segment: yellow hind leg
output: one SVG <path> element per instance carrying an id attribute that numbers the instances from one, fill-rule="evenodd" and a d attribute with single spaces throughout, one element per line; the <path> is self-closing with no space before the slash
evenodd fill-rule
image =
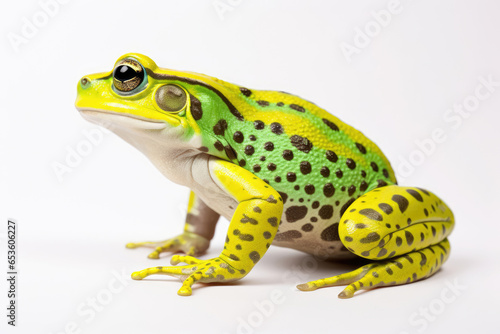
<path id="1" fill-rule="evenodd" d="M 381 188 L 374 189 L 356 200 L 343 215 L 339 227 L 339 235 L 343 243 L 350 251 L 359 256 L 378 261 L 362 267 L 352 272 L 299 285 L 298 289 L 308 291 L 323 287 L 350 284 L 339 294 L 340 298 L 351 298 L 357 290 L 381 286 L 387 286 L 403 284 L 416 281 L 430 276 L 435 273 L 449 256 L 450 246 L 446 238 L 451 232 L 454 226 L 454 218 L 452 212 L 437 196 L 423 189 L 397 186 L 388 186 Z"/>

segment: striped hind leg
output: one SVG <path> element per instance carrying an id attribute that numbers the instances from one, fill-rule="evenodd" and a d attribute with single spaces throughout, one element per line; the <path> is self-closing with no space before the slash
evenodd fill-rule
<path id="1" fill-rule="evenodd" d="M 376 261 L 352 272 L 299 285 L 299 289 L 305 291 L 314 290 L 321 287 L 349 284 L 340 294 L 340 298 L 351 298 L 357 290 L 381 286 L 387 286 L 403 284 L 416 281 L 430 276 L 437 271 L 448 257 L 450 248 L 447 238 L 454 226 L 454 218 L 452 212 L 437 196 L 423 189 L 397 186 L 386 186 L 386 187 L 374 189 L 356 200 L 347 210 L 342 217 L 339 227 L 339 235 L 343 243 L 350 251 L 359 256 Z"/>

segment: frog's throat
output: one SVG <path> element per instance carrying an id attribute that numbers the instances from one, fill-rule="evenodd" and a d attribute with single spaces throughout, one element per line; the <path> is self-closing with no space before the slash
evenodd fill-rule
<path id="1" fill-rule="evenodd" d="M 159 120 L 153 120 L 135 115 L 130 115 L 122 112 L 116 113 L 111 111 L 89 108 L 78 108 L 81 114 L 84 118 L 92 123 L 102 126 L 113 132 L 147 156 L 151 161 L 158 157 L 173 156 L 178 155 L 180 151 L 192 150 L 194 152 L 200 152 L 194 148 L 201 147 L 201 141 L 199 137 L 195 136 L 187 138 L 185 135 L 185 130 L 183 126 L 173 126 L 170 122 Z"/>

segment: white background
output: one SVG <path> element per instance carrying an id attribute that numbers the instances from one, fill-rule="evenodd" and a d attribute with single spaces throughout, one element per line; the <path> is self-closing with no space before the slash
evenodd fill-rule
<path id="1" fill-rule="evenodd" d="M 15 218 L 19 226 L 18 327 L 6 325 L 7 283 L 0 278 L 0 333 L 292 333 L 491 333 L 498 330 L 499 298 L 499 192 L 500 86 L 493 87 L 489 96 L 479 101 L 473 96 L 482 78 L 500 82 L 499 3 L 495 1 L 401 1 L 398 11 L 380 31 L 372 13 L 387 10 L 390 1 L 252 1 L 248 0 L 192 1 L 69 1 L 56 7 L 48 19 L 38 0 L 4 2 L 1 12 L 1 114 L 0 127 L 2 185 L 0 269 L 6 273 L 6 218 Z M 294 284 L 354 270 L 354 265 L 316 262 L 304 253 L 272 247 L 256 268 L 237 285 L 198 286 L 191 297 L 177 297 L 180 282 L 162 275 L 143 281 L 131 281 L 130 272 L 148 267 L 169 264 L 169 254 L 158 260 L 146 259 L 147 249 L 127 250 L 125 242 L 165 239 L 181 232 L 189 191 L 164 179 L 145 157 L 113 134 L 105 134 L 70 172 L 58 177 L 53 165 L 64 164 L 70 151 L 89 143 L 83 132 L 98 128 L 84 121 L 73 106 L 78 80 L 85 74 L 111 70 L 116 59 L 126 52 L 141 52 L 151 57 L 159 66 L 209 74 L 250 88 L 286 90 L 312 101 L 365 133 L 381 147 L 404 180 L 399 183 L 427 188 L 442 196 L 455 212 L 456 228 L 450 238 L 453 253 L 444 268 L 430 279 L 409 285 L 360 293 L 350 300 L 338 300 L 339 286 L 307 293 L 296 290 Z M 209 253 L 203 258 L 216 257 L 222 248 L 227 221 L 221 220 Z M 453 119 L 447 110 L 465 102 L 479 102 L 468 116 Z M 358 51 L 348 60 L 340 46 L 355 45 L 356 34 L 369 28 L 373 37 L 357 38 Z M 434 130 L 442 133 L 441 140 L 422 152 L 416 142 L 429 142 Z M 39 24 L 36 32 L 23 31 L 28 22 Z M 229 4 L 226 12 L 218 12 L 215 5 Z M 12 44 L 12 38 L 25 38 L 20 46 Z M 414 161 L 411 172 L 401 161 Z M 270 304 L 272 294 L 280 296 L 278 303 Z"/>

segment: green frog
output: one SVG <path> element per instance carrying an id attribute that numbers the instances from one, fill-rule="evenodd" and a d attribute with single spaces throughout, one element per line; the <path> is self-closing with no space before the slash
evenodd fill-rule
<path id="1" fill-rule="evenodd" d="M 449 257 L 450 247 L 447 237 L 454 227 L 454 217 L 448 206 L 437 196 L 425 189 L 398 186 L 394 172 L 388 160 L 376 145 L 361 133 L 313 103 L 286 92 L 249 89 L 202 74 L 159 68 L 149 57 L 139 54 L 127 54 L 119 58 L 110 72 L 84 76 L 78 84 L 76 106 L 83 117 L 91 122 L 106 126 L 145 155 L 166 178 L 191 189 L 183 234 L 163 241 L 128 243 L 127 248 L 151 247 L 149 258 L 158 258 L 162 252 L 183 253 L 171 256 L 171 266 L 157 266 L 132 273 L 132 278 L 138 280 L 154 274 L 171 275 L 183 282 L 178 295 L 192 295 L 192 285 L 198 282 L 230 282 L 245 277 L 265 254 L 271 245 L 296 249 L 323 259 L 368 259 L 367 264 L 351 272 L 298 285 L 298 289 L 308 291 L 327 286 L 347 285 L 338 297 L 349 298 L 357 291 L 418 281 L 434 274 Z M 230 222 L 223 250 L 218 257 L 203 260 L 197 257 L 208 249 L 220 216 L 227 218 Z"/>

